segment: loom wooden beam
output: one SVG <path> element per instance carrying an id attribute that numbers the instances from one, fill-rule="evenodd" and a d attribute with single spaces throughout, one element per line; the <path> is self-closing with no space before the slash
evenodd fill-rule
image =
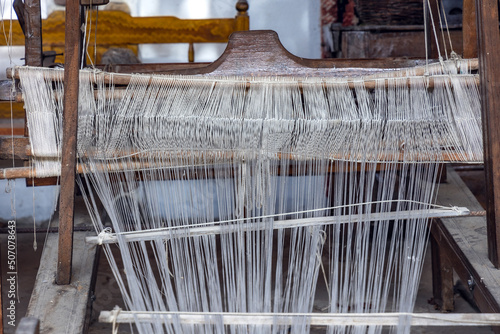
<path id="1" fill-rule="evenodd" d="M 425 59 L 392 58 L 382 59 L 350 59 L 331 58 L 327 59 L 313 59 L 309 60 L 317 67 L 332 68 L 384 68 L 388 69 L 401 68 L 405 68 L 425 65 Z M 96 67 L 102 70 L 106 70 L 110 72 L 119 73 L 144 73 L 167 74 L 175 74 L 180 70 L 184 70 L 189 69 L 194 71 L 194 69 L 207 67 L 211 63 L 204 63 L 198 62 L 196 63 L 152 63 L 130 64 L 121 64 L 97 65 Z M 434 62 L 434 59 L 429 62 Z"/>
<path id="2" fill-rule="evenodd" d="M 486 184 L 488 244 L 488 257 L 496 268 L 500 268 L 500 130 L 500 80 L 500 54 L 497 50 L 500 46 L 500 34 L 498 24 L 498 0 L 476 0 L 476 7 L 478 35 L 479 64 L 481 84 L 480 88 L 483 129 L 484 159 Z"/>
<path id="3" fill-rule="evenodd" d="M 29 66 L 37 66 L 41 67 L 43 63 L 42 36 L 41 13 L 40 0 L 25 0 L 24 5 L 24 24 L 25 46 L 25 64 Z M 28 137 L 28 129 L 26 125 L 26 115 L 24 115 L 25 123 L 24 135 Z"/>
<path id="4" fill-rule="evenodd" d="M 25 33 L 25 9 L 24 4 L 22 0 L 14 0 L 13 4 L 13 8 L 17 16 L 19 24 L 24 35 Z"/>
<path id="5" fill-rule="evenodd" d="M 462 13 L 463 17 L 462 31 L 463 35 L 463 58 L 478 58 L 477 43 L 477 32 L 476 19 L 475 0 L 463 0 L 463 9 Z"/>
<path id="6" fill-rule="evenodd" d="M 43 62 L 42 49 L 42 37 L 41 14 L 40 0 L 25 0 L 24 4 L 25 14 L 25 61 L 27 66 L 37 66 L 41 67 Z"/>
<path id="7" fill-rule="evenodd" d="M 65 285 L 71 282 L 72 255 L 73 245 L 73 233 L 76 165 L 77 129 L 78 109 L 79 77 L 80 42 L 81 37 L 80 24 L 80 5 L 78 0 L 67 0 L 66 5 L 65 52 L 64 89 L 65 93 L 63 103 L 63 136 L 60 185 L 61 185 L 59 207 L 59 231 L 58 254 L 56 280 L 56 284 Z"/>

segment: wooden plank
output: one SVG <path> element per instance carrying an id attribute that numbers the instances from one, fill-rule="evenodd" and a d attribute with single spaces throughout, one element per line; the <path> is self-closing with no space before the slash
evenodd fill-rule
<path id="1" fill-rule="evenodd" d="M 442 219 L 436 223 L 432 224 L 431 232 L 440 246 L 440 250 L 449 258 L 452 266 L 463 282 L 471 282 L 473 291 L 472 296 L 474 301 L 482 312 L 491 313 L 500 313 L 500 273 L 488 259 L 488 249 L 486 241 L 487 237 L 486 221 L 485 217 L 454 217 Z M 464 206 L 473 211 L 479 211 L 483 209 L 475 197 L 453 169 L 448 168 L 448 183 L 441 184 L 437 198 L 437 204 Z M 495 332 L 500 332 L 500 328 L 496 328 Z"/>
<path id="2" fill-rule="evenodd" d="M 463 58 L 478 58 L 477 43 L 477 32 L 476 19 L 475 0 L 463 0 L 463 9 L 462 13 L 463 17 L 462 31 L 463 35 Z"/>
<path id="3" fill-rule="evenodd" d="M 76 162 L 77 134 L 79 78 L 80 41 L 81 37 L 80 24 L 80 5 L 78 0 L 69 0 L 66 2 L 65 57 L 64 86 L 63 113 L 63 139 L 61 158 L 61 167 L 59 211 L 59 237 L 58 256 L 56 280 L 57 284 L 69 284 L 71 280 L 73 233 Z"/>
<path id="4" fill-rule="evenodd" d="M 486 183 L 488 243 L 488 256 L 495 267 L 500 269 L 500 151 L 500 111 L 500 69 L 500 54 L 497 50 L 500 46 L 500 34 L 498 24 L 498 0 L 477 0 L 476 4 L 478 33 L 479 67 L 481 87 L 481 103 L 483 128 L 484 160 Z"/>
<path id="5" fill-rule="evenodd" d="M 40 333 L 84 333 L 87 310 L 93 288 L 92 281 L 96 273 L 98 249 L 91 245 L 86 244 L 84 240 L 87 236 L 95 235 L 95 232 L 75 232 L 75 240 L 73 250 L 74 257 L 72 283 L 67 285 L 57 285 L 54 279 L 54 272 L 58 259 L 58 236 L 54 233 L 49 233 L 43 250 L 34 288 L 28 307 L 27 316 L 35 317 L 40 319 Z M 82 199 L 78 198 L 76 203 L 75 222 L 76 228 L 88 226 L 90 219 Z M 59 223 L 56 219 L 50 227 L 55 228 Z"/>

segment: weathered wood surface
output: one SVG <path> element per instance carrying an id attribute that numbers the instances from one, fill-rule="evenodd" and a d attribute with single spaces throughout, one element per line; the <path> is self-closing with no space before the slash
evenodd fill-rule
<path id="1" fill-rule="evenodd" d="M 10 159 L 15 158 L 13 159 L 28 160 L 31 155 L 31 150 L 29 140 L 29 138 L 22 136 L 17 136 L 13 137 L 9 136 L 0 136 L 0 159 Z"/>
<path id="2" fill-rule="evenodd" d="M 360 31 L 343 31 L 341 35 L 341 49 L 343 58 L 373 58 L 396 57 L 416 57 L 425 58 L 425 42 L 423 28 L 412 30 L 411 29 L 397 30 L 393 29 L 389 30 L 380 29 Z M 462 54 L 462 35 L 460 31 L 456 30 L 450 31 L 454 49 L 458 54 Z M 429 58 L 437 59 L 437 51 Z M 432 47 L 431 50 L 436 49 Z"/>
<path id="3" fill-rule="evenodd" d="M 500 268 L 500 143 L 500 71 L 500 55 L 499 51 L 500 43 L 498 4 L 498 0 L 477 0 L 476 4 L 478 33 L 479 67 L 481 86 L 481 103 L 483 128 L 484 158 L 486 185 L 487 210 L 489 257 L 496 268 Z"/>
<path id="4" fill-rule="evenodd" d="M 55 271 L 58 256 L 58 235 L 54 233 L 49 233 L 43 250 L 36 281 L 26 315 L 40 319 L 40 333 L 84 333 L 87 309 L 93 289 L 92 279 L 95 275 L 96 267 L 97 248 L 84 242 L 86 236 L 95 235 L 95 232 L 75 232 L 73 252 L 74 257 L 71 284 L 58 286 L 55 282 Z M 76 202 L 75 221 L 75 228 L 88 226 L 90 219 L 82 199 L 78 198 Z M 59 223 L 56 217 L 51 227 L 56 228 Z M 64 251 L 70 252 L 70 248 Z"/>
<path id="5" fill-rule="evenodd" d="M 485 217 L 456 217 L 443 219 L 432 225 L 432 234 L 440 246 L 440 250 L 449 259 L 452 266 L 463 282 L 473 281 L 473 298 L 479 308 L 483 312 L 500 312 L 500 273 L 488 259 L 487 234 L 486 221 Z M 440 185 L 436 204 L 464 206 L 473 211 L 479 211 L 483 209 L 474 196 L 454 170 L 449 167 L 448 172 L 448 182 Z"/>
<path id="6" fill-rule="evenodd" d="M 476 21 L 476 17 L 475 0 L 463 0 L 463 9 L 462 13 L 463 17 L 462 31 L 463 35 L 463 58 L 478 58 L 477 30 Z"/>
<path id="7" fill-rule="evenodd" d="M 445 252 L 440 250 L 440 244 L 436 239 L 434 235 L 431 235 L 430 239 L 431 247 L 433 291 L 433 302 L 444 312 L 449 312 L 454 310 L 454 289 L 453 268 L 448 257 L 447 257 Z"/>
<path id="8" fill-rule="evenodd" d="M 79 81 L 80 42 L 81 38 L 80 23 L 80 5 L 78 0 L 68 0 L 66 4 L 65 51 L 64 89 L 63 108 L 63 139 L 61 154 L 61 170 L 60 187 L 59 210 L 59 239 L 56 283 L 60 284 L 69 284 L 71 280 L 72 262 L 73 232 L 76 166 L 77 132 Z"/>

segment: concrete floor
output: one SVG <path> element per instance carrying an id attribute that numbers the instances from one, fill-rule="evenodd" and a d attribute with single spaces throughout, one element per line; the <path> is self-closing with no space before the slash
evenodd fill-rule
<path id="1" fill-rule="evenodd" d="M 19 304 L 17 304 L 17 312 L 18 319 L 25 314 L 38 268 L 42 248 L 45 237 L 44 233 L 38 233 L 36 237 L 38 244 L 37 252 L 33 250 L 33 234 L 18 234 L 18 248 Z M 89 333 L 111 333 L 111 325 L 98 323 L 97 319 L 101 310 L 111 310 L 116 305 L 123 305 L 118 286 L 110 270 L 105 257 L 101 255 L 96 286 L 96 298 L 93 304 Z M 440 312 L 429 302 L 432 298 L 432 276 L 429 250 L 426 256 L 422 276 L 415 308 L 415 312 Z M 489 327 L 416 327 L 412 329 L 412 333 L 472 333 L 476 334 L 493 333 Z M 458 291 L 455 295 L 455 313 L 468 313 L 477 312 L 464 298 Z M 6 247 L 7 234 L 0 234 L 0 250 L 1 262 L 2 284 L 5 284 L 6 262 Z M 462 173 L 465 181 L 470 183 L 477 188 L 476 192 L 481 192 L 484 188 L 480 183 L 480 172 Z M 14 333 L 14 328 L 7 325 L 5 309 L 4 307 L 5 334 Z M 129 326 L 121 325 L 119 332 L 124 333 L 131 332 Z M 4 285 L 3 294 L 4 305 L 7 300 L 7 290 Z"/>

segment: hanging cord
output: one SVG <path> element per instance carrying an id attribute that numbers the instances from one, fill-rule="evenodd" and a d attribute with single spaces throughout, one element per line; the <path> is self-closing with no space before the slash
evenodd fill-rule
<path id="1" fill-rule="evenodd" d="M 96 6 L 96 15 L 95 24 L 94 41 L 94 62 L 97 63 L 97 30 L 98 18 L 99 6 Z M 93 68 L 95 68 L 94 64 L 93 63 Z"/>
<path id="2" fill-rule="evenodd" d="M 439 40 L 434 20 L 432 13 L 432 9 L 431 7 L 430 0 L 427 0 L 427 2 L 429 10 L 429 15 L 430 17 L 433 30 L 436 44 L 436 46 L 438 53 L 438 58 L 440 63 L 444 66 L 443 59 L 440 48 L 439 44 Z"/>
<path id="3" fill-rule="evenodd" d="M 430 75 L 429 74 L 429 61 L 428 42 L 427 23 L 427 12 L 426 7 L 425 0 L 423 0 L 423 7 L 424 27 L 425 50 L 426 64 L 426 70 L 424 74 L 426 76 Z"/>
<path id="4" fill-rule="evenodd" d="M 120 313 L 122 309 L 120 307 L 116 306 L 115 307 L 111 312 L 112 324 L 112 334 L 118 334 L 119 323 L 117 323 L 117 320 Z"/>
<path id="5" fill-rule="evenodd" d="M 447 15 L 446 15 L 443 3 L 442 1 L 441 4 L 442 10 L 444 14 L 443 16 L 444 16 L 445 25 L 447 33 L 449 45 L 450 45 L 450 57 L 452 60 L 456 60 L 460 59 L 460 56 L 455 52 L 453 48 L 452 41 L 447 20 Z"/>
<path id="6" fill-rule="evenodd" d="M 446 41 L 443 28 L 443 24 L 441 12 L 441 9 L 437 8 L 437 10 L 439 21 L 439 29 L 441 33 L 442 43 L 443 41 L 444 52 L 446 59 L 447 61 L 448 59 L 448 54 L 447 50 Z M 443 14 L 444 12 L 444 6 L 443 8 Z"/>

